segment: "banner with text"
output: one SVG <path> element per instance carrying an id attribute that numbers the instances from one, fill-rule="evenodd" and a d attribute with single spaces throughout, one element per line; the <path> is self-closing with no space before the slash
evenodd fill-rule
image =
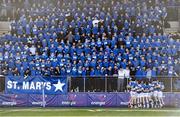
<path id="1" fill-rule="evenodd" d="M 67 92 L 67 78 L 57 77 L 26 77 L 28 78 L 20 77 L 9 76 L 7 77 L 6 78 L 5 87 L 5 91 L 6 93 L 15 94 L 20 94 L 18 93 L 25 94 L 58 94 L 66 94 Z"/>
<path id="2" fill-rule="evenodd" d="M 112 107 L 117 105 L 117 101 L 115 100 L 117 100 L 117 96 L 116 93 L 89 93 L 88 96 L 88 105 L 91 106 L 101 106 Z"/>
<path id="3" fill-rule="evenodd" d="M 68 93 L 66 94 L 62 94 L 48 95 L 44 95 L 45 99 L 43 101 L 43 96 L 40 94 L 0 94 L 0 106 L 6 106 L 25 107 L 38 107 L 43 106 L 44 103 L 46 107 L 93 107 L 91 106 L 98 107 L 128 107 L 128 103 L 130 99 L 130 94 L 128 93 Z M 180 107 L 180 93 L 164 93 L 164 97 L 165 107 Z"/>

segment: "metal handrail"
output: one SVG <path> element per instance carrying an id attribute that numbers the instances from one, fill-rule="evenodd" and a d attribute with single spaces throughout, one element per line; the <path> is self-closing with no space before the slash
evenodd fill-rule
<path id="1" fill-rule="evenodd" d="M 105 78 L 118 77 L 118 75 L 106 75 L 108 76 L 104 75 L 92 76 L 89 75 L 85 76 L 78 76 L 64 75 L 66 76 L 58 75 L 44 76 L 38 75 L 40 76 L 28 76 L 31 77 L 60 77 L 58 78 L 62 77 L 66 77 L 77 78 Z M 153 78 L 180 78 L 180 76 L 164 76 L 160 75 L 156 77 L 150 77 Z M 144 77 L 142 78 L 147 79 L 149 78 L 140 75 L 137 77 Z M 8 76 L 0 75 L 0 79 L 2 77 L 6 77 Z M 130 78 L 136 78 L 136 76 L 130 76 Z M 16 77 L 24 77 L 22 76 L 13 76 Z"/>

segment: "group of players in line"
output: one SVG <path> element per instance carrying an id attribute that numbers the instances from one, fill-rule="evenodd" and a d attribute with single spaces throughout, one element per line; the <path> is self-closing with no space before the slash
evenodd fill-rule
<path id="1" fill-rule="evenodd" d="M 127 87 L 128 91 L 130 92 L 130 96 L 129 107 L 132 108 L 162 108 L 164 105 L 163 96 L 163 92 L 161 91 L 165 88 L 164 87 L 163 83 L 157 80 L 149 82 L 148 80 L 148 82 L 140 81 L 140 82 L 135 80 L 134 81 L 130 81 Z"/>

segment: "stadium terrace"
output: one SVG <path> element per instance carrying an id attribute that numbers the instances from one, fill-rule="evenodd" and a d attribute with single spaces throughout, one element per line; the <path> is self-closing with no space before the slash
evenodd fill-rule
<path id="1" fill-rule="evenodd" d="M 0 93 L 0 107 L 3 106 L 51 106 L 59 107 L 66 106 L 79 106 L 87 107 L 92 106 L 142 108 L 162 108 L 168 106 L 177 107 L 180 101 L 169 99 L 173 96 L 180 100 L 180 93 L 172 93 L 180 91 L 180 34 L 177 29 L 176 33 L 168 33 L 166 29 L 172 29 L 171 24 L 178 24 L 180 28 L 180 15 L 179 2 L 175 0 L 28 0 L 10 1 L 2 0 L 0 3 L 1 8 L 0 15 L 0 21 L 10 22 L 10 29 L 7 33 L 0 34 L 0 75 L 0 85 L 4 86 L 2 95 Z M 171 18 L 175 20 L 177 16 L 177 22 L 168 23 Z M 175 12 L 169 13 L 170 5 Z M 5 100 L 3 96 L 8 98 Z"/>
<path id="2" fill-rule="evenodd" d="M 73 0 L 72 2 L 68 2 L 68 0 L 61 3 L 59 0 L 55 5 L 49 1 L 44 1 L 43 4 L 30 4 L 18 11 L 18 18 L 11 23 L 11 32 L 2 36 L 0 48 L 1 73 L 2 75 L 25 76 L 34 76 L 41 75 L 45 76 L 56 75 L 84 76 L 117 75 L 120 68 L 131 70 L 130 75 L 135 76 L 140 79 L 144 78 L 148 75 L 155 77 L 158 75 L 166 75 L 170 76 L 179 74 L 179 65 L 178 56 L 180 40 L 175 40 L 169 35 L 163 33 L 162 24 L 167 15 L 166 8 L 162 1 L 155 5 L 153 4 L 149 6 L 146 2 L 136 1 L 121 2 L 115 1 L 101 0 L 94 4 L 95 1 L 86 0 L 82 2 Z"/>

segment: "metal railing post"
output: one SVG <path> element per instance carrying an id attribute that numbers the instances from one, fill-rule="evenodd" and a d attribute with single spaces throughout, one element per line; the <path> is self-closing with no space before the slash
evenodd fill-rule
<path id="1" fill-rule="evenodd" d="M 178 16 L 179 20 L 178 18 L 179 24 L 179 32 L 180 30 L 180 8 L 178 8 Z"/>
<path id="2" fill-rule="evenodd" d="M 172 91 L 172 77 L 170 78 L 171 80 L 171 93 Z"/>
<path id="3" fill-rule="evenodd" d="M 86 90 L 86 77 L 83 77 L 84 81 L 84 93 Z"/>
<path id="4" fill-rule="evenodd" d="M 71 77 L 70 76 L 66 77 L 68 78 L 69 90 L 70 93 L 71 91 Z"/>
<path id="5" fill-rule="evenodd" d="M 107 77 L 105 77 L 105 92 L 107 92 Z"/>

